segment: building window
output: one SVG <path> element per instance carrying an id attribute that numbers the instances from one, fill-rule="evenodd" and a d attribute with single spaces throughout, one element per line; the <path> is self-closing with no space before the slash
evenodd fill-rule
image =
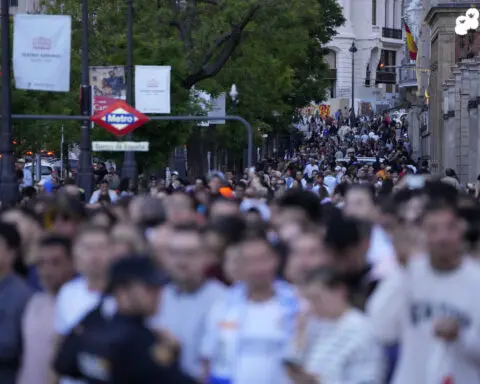
<path id="1" fill-rule="evenodd" d="M 18 7 L 18 0 L 10 0 L 10 6 L 17 7 Z"/>
<path id="2" fill-rule="evenodd" d="M 377 25 L 377 0 L 372 0 L 372 25 Z"/>
<path id="3" fill-rule="evenodd" d="M 379 70 L 387 72 L 396 72 L 396 51 L 385 50 L 381 50 L 381 59 L 377 71 Z"/>

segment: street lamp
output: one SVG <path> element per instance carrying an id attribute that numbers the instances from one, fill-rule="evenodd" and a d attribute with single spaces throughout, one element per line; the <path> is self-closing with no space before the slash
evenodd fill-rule
<path id="1" fill-rule="evenodd" d="M 10 40 L 10 21 L 9 8 L 10 4 L 9 0 L 1 0 L 1 14 L 0 18 L 1 26 L 2 56 L 2 93 L 0 151 L 1 156 L 0 161 L 0 199 L 3 207 L 12 205 L 16 202 L 18 194 L 18 187 L 16 173 L 14 167 L 13 144 L 13 140 L 11 120 L 11 79 L 10 75 L 11 71 Z"/>
<path id="2" fill-rule="evenodd" d="M 238 96 L 239 94 L 237 88 L 235 84 L 232 84 L 229 94 L 232 100 L 233 105 L 235 111 L 237 104 L 238 106 Z"/>
<path id="3" fill-rule="evenodd" d="M 355 41 L 352 41 L 352 44 L 349 50 L 352 54 L 352 77 L 351 81 L 352 81 L 351 99 L 352 97 L 351 106 L 350 127 L 353 128 L 354 126 L 354 119 L 355 115 L 354 108 L 354 102 L 355 92 L 354 94 L 355 86 L 355 65 L 354 58 L 355 54 L 358 50 L 355 45 Z"/>
<path id="4" fill-rule="evenodd" d="M 126 67 L 127 83 L 127 102 L 129 105 L 133 105 L 133 0 L 127 0 L 127 63 Z M 135 153 L 132 151 L 126 151 L 125 153 L 121 176 L 124 178 L 129 178 L 134 185 L 137 186 L 137 166 L 135 158 Z M 126 140 L 132 141 L 133 133 L 126 134 Z"/>
<path id="5" fill-rule="evenodd" d="M 471 51 L 473 44 L 475 40 L 476 31 L 479 26 L 479 20 L 480 12 L 475 8 L 471 8 L 467 10 L 466 14 L 458 17 L 457 16 L 455 30 L 456 35 L 460 36 L 461 59 L 466 58 L 473 58 L 474 55 Z M 468 46 L 467 49 L 467 53 L 465 56 L 465 37 L 467 37 Z"/>

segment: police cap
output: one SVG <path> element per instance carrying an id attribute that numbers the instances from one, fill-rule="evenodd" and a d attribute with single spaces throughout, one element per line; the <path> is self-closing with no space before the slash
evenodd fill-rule
<path id="1" fill-rule="evenodd" d="M 144 255 L 130 255 L 115 262 L 114 262 L 110 269 L 109 280 L 109 292 L 118 285 L 133 282 L 141 282 L 148 285 L 161 287 L 168 283 L 168 279 L 166 275 L 162 274 L 152 260 L 148 257 Z"/>

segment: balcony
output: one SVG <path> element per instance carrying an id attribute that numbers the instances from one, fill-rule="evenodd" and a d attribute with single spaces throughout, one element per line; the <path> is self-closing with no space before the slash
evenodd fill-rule
<path id="1" fill-rule="evenodd" d="M 401 29 L 387 28 L 383 27 L 385 28 L 382 28 L 382 37 L 385 38 L 393 39 L 402 40 L 402 31 Z"/>
<path id="2" fill-rule="evenodd" d="M 376 84 L 396 84 L 396 74 L 395 72 L 377 71 L 376 74 Z"/>
<path id="3" fill-rule="evenodd" d="M 416 68 L 415 64 L 405 64 L 400 68 L 399 75 L 399 86 L 402 88 L 416 87 L 418 86 L 417 79 Z"/>

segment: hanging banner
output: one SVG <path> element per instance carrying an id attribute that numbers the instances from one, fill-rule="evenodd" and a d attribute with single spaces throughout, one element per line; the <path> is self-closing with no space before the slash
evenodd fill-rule
<path id="1" fill-rule="evenodd" d="M 170 114 L 171 110 L 170 101 L 170 90 L 171 68 L 170 66 L 135 66 L 135 108 L 143 113 Z"/>
<path id="2" fill-rule="evenodd" d="M 13 47 L 13 69 L 16 89 L 62 92 L 68 92 L 70 88 L 70 64 L 71 42 L 71 17 L 67 15 L 36 15 L 16 14 L 14 18 Z"/>
<path id="3" fill-rule="evenodd" d="M 92 114 L 94 115 L 106 109 L 119 100 L 126 100 L 126 89 L 125 70 L 123 66 L 93 66 L 89 68 L 89 82 L 92 88 Z"/>
<path id="4" fill-rule="evenodd" d="M 210 103 L 211 101 L 211 108 L 207 115 L 210 117 L 218 117 L 225 116 L 226 114 L 226 93 L 221 93 L 218 97 L 214 98 L 211 98 Z M 225 120 L 212 120 L 208 123 L 216 125 L 225 124 Z"/>

